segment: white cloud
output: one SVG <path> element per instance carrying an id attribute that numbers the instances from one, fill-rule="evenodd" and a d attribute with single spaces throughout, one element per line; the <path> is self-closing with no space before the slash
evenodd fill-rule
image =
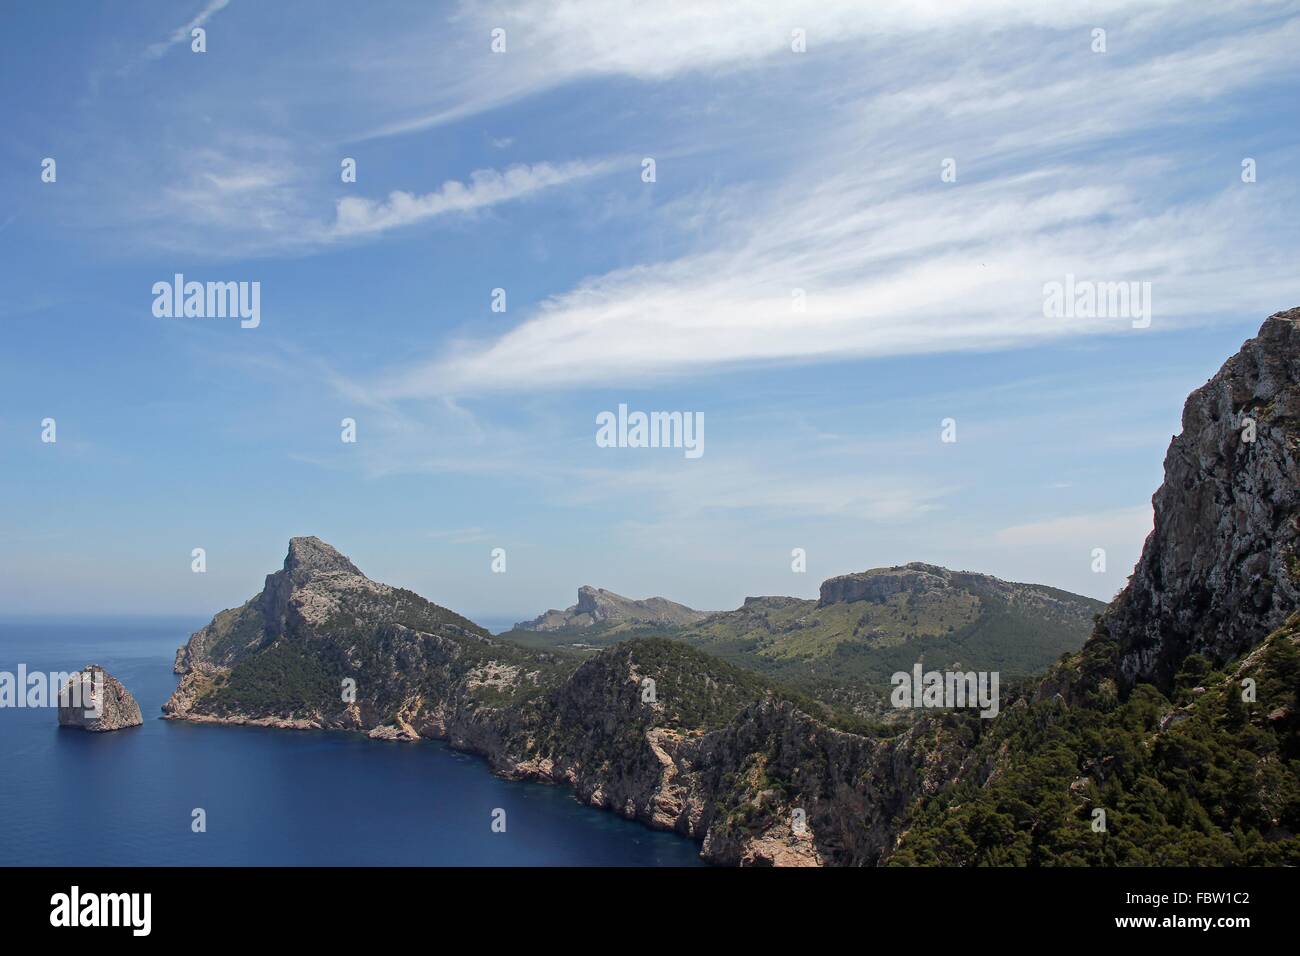
<path id="1" fill-rule="evenodd" d="M 1150 334 L 1125 318 L 1067 319 L 1043 317 L 1043 284 L 1072 274 L 1096 281 L 1151 281 L 1157 331 L 1175 315 L 1269 313 L 1294 285 L 1274 255 L 1262 254 L 1248 238 L 1273 232 L 1265 197 L 1226 192 L 1211 203 L 1153 210 L 1130 189 L 1080 183 L 1087 170 L 1061 169 L 1040 177 L 961 186 L 957 196 L 920 188 L 901 198 L 879 198 L 890 184 L 850 173 L 825 182 L 810 194 L 786 196 L 750 217 L 747 233 L 699 254 L 610 273 L 545 301 L 533 316 L 492 342 L 463 343 L 440 358 L 399 375 L 386 375 L 378 394 L 393 398 L 535 388 L 592 386 L 700 372 L 737 363 L 808 361 L 1009 347 L 1097 333 Z M 806 311 L 793 310 L 793 289 L 805 290 Z"/>
<path id="2" fill-rule="evenodd" d="M 696 374 L 742 363 L 801 362 L 1012 347 L 1100 333 L 1149 334 L 1206 316 L 1267 314 L 1294 298 L 1295 234 L 1280 211 L 1295 190 L 1284 181 L 1243 190 L 1228 165 L 1220 192 L 1170 196 L 1165 182 L 1178 159 L 1130 142 L 1121 156 L 1098 147 L 1135 129 L 1156 129 L 1205 113 L 1205 98 L 1235 91 L 1289 67 L 1300 19 L 1248 33 L 1196 42 L 1188 49 L 1138 59 L 1062 81 L 1059 60 L 1049 55 L 999 78 L 1004 96 L 988 98 L 990 77 L 970 64 L 950 83 L 866 95 L 846 109 L 872 126 L 830 127 L 776 187 L 747 189 L 743 204 L 703 225 L 691 253 L 593 277 L 542 302 L 522 323 L 491 341 L 461 341 L 430 361 L 384 377 L 376 392 L 389 399 L 521 389 L 584 387 Z M 1151 282 L 1154 306 L 1151 330 L 1134 330 L 1130 319 L 1046 319 L 1043 314 L 1043 285 L 1069 275 L 1101 282 Z M 939 184 L 939 162 L 953 150 L 960 154 L 958 183 Z M 1005 4 L 967 4 L 958 10 L 1006 12 Z M 792 290 L 805 290 L 806 311 L 792 309 Z"/>
<path id="3" fill-rule="evenodd" d="M 986 35 L 1010 28 L 1050 28 L 1091 27 L 1105 19 L 1174 6 L 1179 0 L 1097 0 L 1085 6 L 1071 3 L 1025 3 L 1018 0 L 851 0 L 712 0 L 663 0 L 650 4 L 634 0 L 588 0 L 546 5 L 525 2 L 463 3 L 456 20 L 458 48 L 470 51 L 431 110 L 385 123 L 363 134 L 363 139 L 408 133 L 440 125 L 585 76 L 622 75 L 652 82 L 686 74 L 743 70 L 781 57 L 793 64 L 792 30 L 803 29 L 807 39 L 808 56 L 869 40 L 900 42 L 915 36 L 946 32 L 967 37 L 967 44 L 981 43 Z M 490 30 L 506 29 L 507 52 L 489 53 Z"/>
<path id="4" fill-rule="evenodd" d="M 194 29 L 205 25 L 211 17 L 229 5 L 230 0 L 210 0 L 206 7 L 188 22 L 174 30 L 167 40 L 152 44 L 147 49 L 145 54 L 148 59 L 157 59 L 161 57 L 172 47 L 179 44 L 189 42 Z"/>
<path id="5" fill-rule="evenodd" d="M 511 166 L 503 170 L 481 169 L 473 171 L 465 181 L 449 180 L 427 194 L 396 190 L 383 199 L 349 196 L 334 201 L 334 219 L 323 221 L 301 183 L 307 174 L 295 159 L 292 145 L 274 137 L 242 136 L 187 152 L 184 178 L 141 200 L 133 212 L 152 223 L 149 240 L 172 249 L 210 246 L 217 231 L 228 240 L 211 251 L 217 254 L 271 255 L 310 252 L 341 242 L 376 238 L 388 232 L 449 215 L 472 213 L 604 174 L 618 167 L 615 159 L 599 159 Z"/>
<path id="6" fill-rule="evenodd" d="M 536 192 L 607 172 L 615 165 L 609 161 L 580 161 L 554 165 L 543 162 L 531 166 L 517 165 L 500 172 L 488 169 L 473 171 L 467 184 L 454 180 L 446 182 L 436 191 L 421 195 L 396 190 L 384 201 L 348 196 L 337 201 L 335 222 L 324 234 L 331 239 L 368 235 L 406 226 L 445 214 L 467 212 L 524 197 Z"/>

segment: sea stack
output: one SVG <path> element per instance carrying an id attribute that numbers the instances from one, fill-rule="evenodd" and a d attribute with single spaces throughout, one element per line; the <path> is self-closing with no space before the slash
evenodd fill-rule
<path id="1" fill-rule="evenodd" d="M 58 713 L 59 726 L 74 727 L 93 732 L 106 732 L 143 724 L 139 704 L 125 687 L 97 664 L 89 664 L 70 678 L 60 691 Z"/>

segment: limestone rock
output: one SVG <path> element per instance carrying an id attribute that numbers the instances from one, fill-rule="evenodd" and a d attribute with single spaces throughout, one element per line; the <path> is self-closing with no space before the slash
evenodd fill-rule
<path id="1" fill-rule="evenodd" d="M 1198 652 L 1217 664 L 1241 655 L 1282 624 L 1300 604 L 1300 402 L 1300 308 L 1268 317 L 1258 334 L 1185 402 L 1181 433 L 1172 440 L 1166 456 L 1164 482 L 1154 496 L 1155 524 L 1130 582 L 1102 619 L 1103 632 L 1115 643 L 1117 675 L 1126 686 L 1147 680 L 1168 691 L 1183 659 Z"/>
<path id="2" fill-rule="evenodd" d="M 138 703 L 125 687 L 98 665 L 91 663 L 71 677 L 60 691 L 58 713 L 59 726 L 74 727 L 93 732 L 105 732 L 141 725 L 143 721 Z"/>

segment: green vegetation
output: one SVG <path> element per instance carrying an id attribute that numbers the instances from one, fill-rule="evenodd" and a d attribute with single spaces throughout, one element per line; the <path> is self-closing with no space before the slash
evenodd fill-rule
<path id="1" fill-rule="evenodd" d="M 1172 702 L 1150 685 L 1140 685 L 1122 702 L 1109 681 L 1094 683 L 1081 703 L 1069 707 L 1056 698 L 1007 708 L 989 731 L 967 717 L 983 754 L 1007 753 L 985 786 L 972 779 L 955 784 L 917 808 L 891 865 L 1300 865 L 1300 718 L 1296 697 L 1300 684 L 1300 615 L 1269 639 L 1242 674 L 1256 680 L 1256 702 L 1244 702 L 1240 680 L 1215 671 L 1198 654 L 1187 658 L 1177 679 Z M 1093 810 L 1105 809 L 1106 831 L 1093 832 Z"/>
<path id="2" fill-rule="evenodd" d="M 233 658 L 244 648 L 262 643 L 264 638 L 264 620 L 259 605 L 259 600 L 254 598 L 238 608 L 223 611 L 215 616 L 211 625 L 214 638 L 207 648 L 207 654 L 210 659 L 220 663 Z"/>
<path id="3" fill-rule="evenodd" d="M 1021 585 L 1034 600 L 1010 601 L 995 589 L 974 587 L 922 594 L 899 593 L 882 602 L 860 601 L 819 606 L 816 601 L 777 597 L 753 599 L 743 607 L 682 628 L 578 628 L 544 632 L 514 630 L 499 638 L 533 649 L 560 649 L 586 656 L 628 639 L 661 636 L 684 642 L 828 706 L 841 722 L 848 713 L 874 719 L 888 715 L 887 701 L 892 673 L 909 670 L 919 661 L 934 667 L 962 666 L 971 669 L 999 671 L 1005 679 L 1041 672 L 1064 652 L 1076 651 L 1085 641 L 1102 603 L 1051 588 Z"/>
<path id="4" fill-rule="evenodd" d="M 487 643 L 485 629 L 408 591 L 397 590 L 394 601 L 380 608 L 352 606 L 344 601 L 326 623 L 308 633 L 264 634 L 260 614 L 247 605 L 225 626 L 228 636 L 239 631 L 238 645 L 257 652 L 236 655 L 228 673 L 218 678 L 203 699 L 203 710 L 222 716 L 241 713 L 287 717 L 331 717 L 343 709 L 342 678 L 357 680 L 357 701 L 389 717 L 396 715 L 406 701 L 419 694 L 431 699 L 448 699 L 467 674 L 480 666 L 515 667 L 532 678 L 510 686 L 483 685 L 472 690 L 471 706 L 506 708 L 538 699 L 576 668 L 581 658 L 558 653 L 535 653 L 514 646 Z"/>
<path id="5" fill-rule="evenodd" d="M 271 714 L 284 717 L 304 717 L 319 711 L 325 702 L 333 701 L 335 710 L 340 708 L 340 678 L 344 672 L 339 661 L 327 653 L 322 653 L 323 647 L 307 647 L 303 642 L 281 638 L 258 654 L 249 656 L 233 668 L 225 678 L 217 681 L 206 702 L 213 713 L 223 716 L 234 713 Z"/>

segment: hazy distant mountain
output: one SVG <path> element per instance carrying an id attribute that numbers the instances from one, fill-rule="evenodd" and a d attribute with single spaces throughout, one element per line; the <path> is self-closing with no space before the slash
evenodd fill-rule
<path id="1" fill-rule="evenodd" d="M 516 624 L 515 630 L 548 632 L 594 628 L 607 632 L 636 627 L 654 626 L 671 627 L 693 623 L 705 618 L 707 614 L 657 596 L 640 600 L 627 598 L 601 588 L 583 586 L 578 589 L 578 603 L 562 611 L 552 609 L 534 619 Z"/>
<path id="2" fill-rule="evenodd" d="M 909 670 L 919 660 L 929 667 L 998 671 L 1009 677 L 1036 673 L 1084 643 L 1105 603 L 1047 586 L 1006 582 L 988 575 L 954 571 L 920 562 L 834 577 L 822 583 L 817 601 L 782 597 L 749 597 L 740 609 L 710 616 L 702 622 L 676 630 L 673 636 L 820 697 L 862 709 L 877 710 L 883 707 L 893 672 Z"/>
<path id="3" fill-rule="evenodd" d="M 883 713 L 893 672 L 908 670 L 919 660 L 929 666 L 999 671 L 1009 677 L 1039 673 L 1066 652 L 1079 649 L 1092 631 L 1095 616 L 1105 608 L 1105 603 L 1045 586 L 1005 582 L 990 576 L 915 563 L 836 577 L 823 582 L 819 601 L 785 597 L 752 597 L 734 611 L 706 614 L 657 597 L 640 603 L 584 586 L 579 593 L 579 604 L 563 612 L 550 611 L 500 637 L 531 647 L 597 649 L 634 635 L 654 634 L 678 639 L 812 695 L 863 714 Z"/>

